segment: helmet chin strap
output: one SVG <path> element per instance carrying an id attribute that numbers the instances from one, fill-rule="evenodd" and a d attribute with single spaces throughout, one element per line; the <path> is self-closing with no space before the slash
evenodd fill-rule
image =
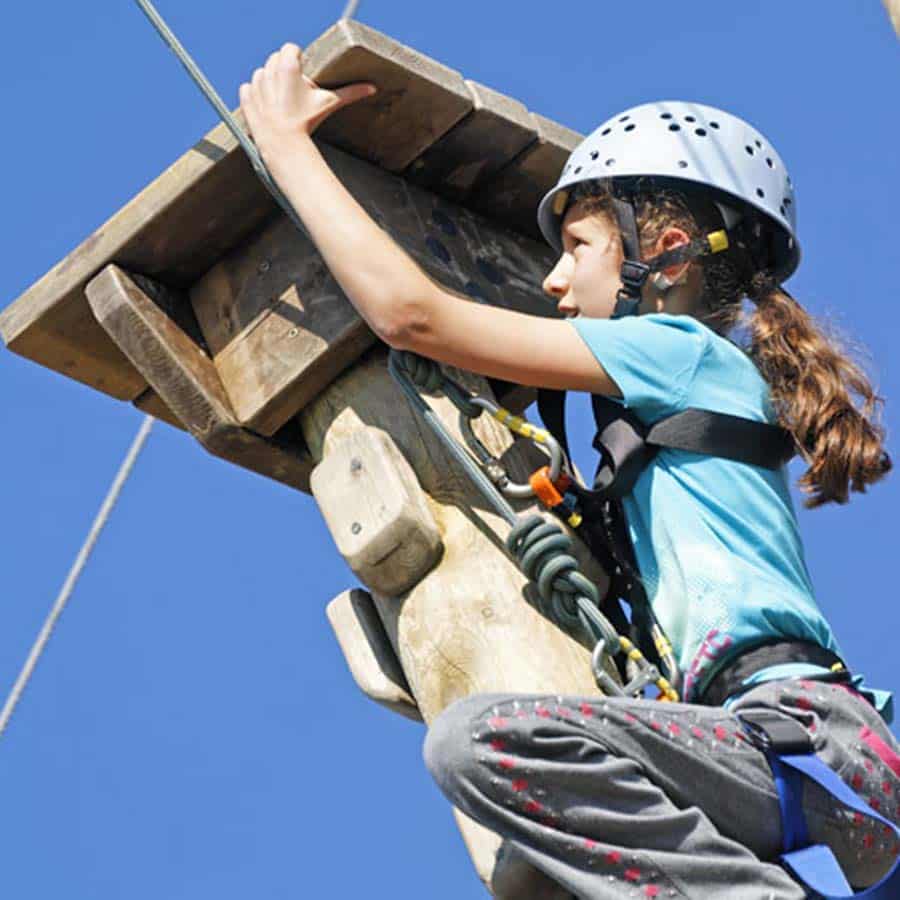
<path id="1" fill-rule="evenodd" d="M 611 318 L 616 319 L 636 315 L 642 299 L 642 291 L 650 272 L 650 267 L 640 261 L 641 256 L 636 218 L 633 204 L 626 200 L 613 198 L 612 202 L 622 238 L 624 257 L 621 269 L 622 286 L 617 293 L 615 306 Z"/>
<path id="2" fill-rule="evenodd" d="M 622 286 L 617 293 L 615 306 L 611 318 L 616 319 L 637 315 L 642 299 L 643 288 L 650 274 L 684 262 L 727 250 L 729 246 L 729 231 L 724 229 L 710 233 L 687 244 L 658 255 L 642 263 L 635 210 L 631 201 L 613 197 L 613 206 L 622 237 L 624 258 L 621 269 Z"/>

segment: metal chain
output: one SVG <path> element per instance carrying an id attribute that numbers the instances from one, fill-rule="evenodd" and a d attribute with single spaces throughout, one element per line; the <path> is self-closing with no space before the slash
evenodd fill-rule
<path id="1" fill-rule="evenodd" d="M 572 541 L 556 522 L 549 522 L 537 515 L 518 516 L 502 495 L 495 482 L 484 470 L 499 464 L 477 440 L 474 449 L 482 467 L 465 451 L 422 397 L 419 391 L 442 392 L 460 410 L 463 435 L 475 437 L 468 422 L 486 411 L 513 431 L 530 439 L 551 456 L 556 479 L 565 464 L 561 449 L 549 433 L 485 399 L 471 394 L 443 373 L 436 362 L 409 352 L 391 350 L 388 361 L 389 371 L 413 406 L 462 468 L 485 499 L 512 528 L 505 545 L 527 578 L 537 585 L 543 614 L 573 635 L 580 634 L 594 642 L 592 669 L 596 683 L 609 696 L 638 696 L 649 683 L 659 687 L 661 699 L 678 700 L 675 689 L 627 638 L 619 634 L 599 608 L 601 599 L 596 585 L 582 573 L 572 551 Z M 607 662 L 620 654 L 625 655 L 636 675 L 623 688 L 607 672 Z M 529 486 L 518 485 L 518 496 L 534 495 Z"/>
<path id="2" fill-rule="evenodd" d="M 0 736 L 1 738 L 43 652 L 57 622 L 62 614 L 78 580 L 132 470 L 154 424 L 153 416 L 146 415 L 133 442 L 93 523 L 86 539 L 33 645 L 30 653 L 0 713 Z"/>

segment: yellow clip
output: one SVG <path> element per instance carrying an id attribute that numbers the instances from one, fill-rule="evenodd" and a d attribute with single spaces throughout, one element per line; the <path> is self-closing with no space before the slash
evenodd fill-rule
<path id="1" fill-rule="evenodd" d="M 570 527 L 575 528 L 579 527 L 582 523 L 583 519 L 582 515 L 576 512 L 571 514 L 567 520 Z"/>
<path id="2" fill-rule="evenodd" d="M 561 191 L 555 195 L 553 202 L 553 213 L 558 216 L 564 213 L 569 197 L 569 191 Z"/>
<path id="3" fill-rule="evenodd" d="M 707 239 L 712 253 L 718 253 L 727 250 L 729 246 L 729 240 L 725 229 L 708 234 Z"/>

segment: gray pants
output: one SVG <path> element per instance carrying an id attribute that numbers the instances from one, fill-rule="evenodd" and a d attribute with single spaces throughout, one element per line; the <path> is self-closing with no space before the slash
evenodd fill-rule
<path id="1" fill-rule="evenodd" d="M 579 898 L 694 898 L 702 900 L 798 900 L 808 895 L 777 863 L 781 850 L 781 823 L 778 799 L 766 757 L 746 740 L 735 717 L 724 709 L 646 700 L 486 694 L 461 699 L 442 713 L 432 725 L 425 743 L 425 762 L 453 805 L 507 839 L 533 865 Z M 875 710 L 856 693 L 837 685 L 801 680 L 783 680 L 759 686 L 746 694 L 734 709 L 762 706 L 783 711 L 807 727 L 819 757 L 880 813 L 896 823 L 900 817 L 900 760 L 897 743 Z M 886 873 L 900 847 L 882 824 L 844 809 L 814 783 L 808 783 L 803 796 L 811 840 L 832 847 L 850 883 L 858 887 L 871 885 Z"/>

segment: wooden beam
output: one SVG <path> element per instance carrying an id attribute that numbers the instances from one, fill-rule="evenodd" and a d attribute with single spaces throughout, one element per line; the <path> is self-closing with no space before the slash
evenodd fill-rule
<path id="1" fill-rule="evenodd" d="M 168 409 L 172 411 L 195 438 L 214 455 L 300 490 L 309 491 L 310 459 L 304 454 L 302 440 L 297 431 L 291 440 L 284 436 L 270 441 L 241 427 L 234 418 L 212 362 L 190 335 L 165 311 L 172 302 L 183 310 L 188 308 L 185 300 L 174 291 L 142 276 L 134 276 L 111 264 L 86 286 L 86 293 L 97 320 L 147 380 Z"/>
<path id="2" fill-rule="evenodd" d="M 376 340 L 344 295 L 313 245 L 282 214 L 250 240 L 224 257 L 191 289 L 191 302 L 238 422 L 259 433 L 270 436 L 304 407 Z M 554 260 L 550 248 L 437 197 L 377 167 L 335 149 L 322 146 L 329 164 L 370 215 L 436 280 L 477 301 L 539 315 L 557 315 L 542 293 L 541 281 Z"/>

